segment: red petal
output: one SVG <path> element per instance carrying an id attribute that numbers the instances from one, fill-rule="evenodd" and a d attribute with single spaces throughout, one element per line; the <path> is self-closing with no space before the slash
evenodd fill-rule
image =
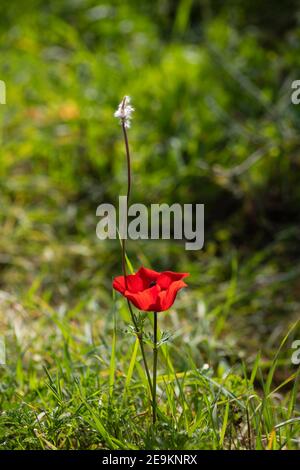
<path id="1" fill-rule="evenodd" d="M 158 311 L 164 311 L 169 309 L 173 304 L 175 300 L 178 291 L 184 287 L 187 287 L 186 283 L 181 280 L 180 280 L 173 282 L 167 290 L 159 292 L 160 308 Z"/>
<path id="2" fill-rule="evenodd" d="M 163 289 L 168 289 L 173 282 L 183 279 L 185 277 L 189 276 L 189 273 L 179 273 L 168 271 L 164 271 L 166 272 L 161 273 L 159 277 L 158 276 L 157 284 Z"/>
<path id="3" fill-rule="evenodd" d="M 143 267 L 142 267 L 137 271 L 136 276 L 138 276 L 142 280 L 144 285 L 144 289 L 147 289 L 151 283 L 151 282 L 155 281 L 156 282 L 160 275 L 161 274 L 153 270 Z"/>
<path id="4" fill-rule="evenodd" d="M 119 292 L 123 294 L 125 291 L 125 283 L 124 276 L 118 276 L 114 278 L 113 283 L 113 288 Z"/>
<path id="5" fill-rule="evenodd" d="M 125 290 L 125 297 L 129 300 L 139 309 L 145 311 L 155 311 L 158 304 L 158 295 L 161 289 L 156 285 L 141 292 L 133 293 Z"/>
<path id="6" fill-rule="evenodd" d="M 113 281 L 113 288 L 120 292 L 124 294 L 125 290 L 127 290 L 133 293 L 136 293 L 144 290 L 145 288 L 144 281 L 141 276 L 138 271 L 138 273 L 131 275 L 127 275 L 126 277 L 126 281 L 125 283 L 125 278 L 124 276 L 120 276 L 116 277 Z M 150 287 L 148 283 L 146 287 Z"/>
<path id="7" fill-rule="evenodd" d="M 136 274 L 126 276 L 126 280 L 127 282 L 126 286 L 126 290 L 131 291 L 129 292 L 136 293 L 141 291 L 144 289 L 144 285 L 143 281 L 139 275 L 138 273 Z"/>

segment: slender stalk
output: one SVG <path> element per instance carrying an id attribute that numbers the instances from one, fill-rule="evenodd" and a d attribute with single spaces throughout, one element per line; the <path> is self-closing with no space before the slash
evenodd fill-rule
<path id="1" fill-rule="evenodd" d="M 131 305 L 127 299 L 128 306 L 133 324 L 138 338 L 144 364 L 146 374 L 152 398 L 153 400 L 153 394 L 151 378 L 146 358 L 143 341 L 143 332 L 139 327 Z M 127 133 L 124 120 L 122 124 L 123 135 L 125 144 L 127 165 L 127 197 L 126 201 L 127 207 L 127 216 L 128 214 L 129 202 L 131 190 L 131 162 L 129 146 Z M 122 243 L 122 267 L 123 275 L 125 279 L 125 285 L 127 290 L 127 285 L 126 258 L 126 238 L 121 239 Z"/>
<path id="2" fill-rule="evenodd" d="M 141 351 L 145 369 L 146 374 L 152 398 L 153 400 L 153 395 L 151 378 L 148 365 L 147 362 L 146 357 L 143 340 L 143 334 L 141 330 L 139 328 L 130 303 L 127 299 L 128 306 L 131 316 L 136 332 L 136 334 L 138 338 Z"/>
<path id="3" fill-rule="evenodd" d="M 126 151 L 127 165 L 127 210 L 129 206 L 129 201 L 131 190 L 131 163 L 129 147 L 127 132 L 126 129 L 124 121 L 122 124 L 122 127 L 124 139 Z"/>
<path id="4" fill-rule="evenodd" d="M 154 328 L 153 349 L 153 381 L 152 379 L 153 387 L 152 397 L 153 399 L 153 424 L 157 423 L 156 422 L 157 408 L 156 394 L 157 364 L 157 357 L 158 353 L 157 346 L 157 312 L 154 312 Z"/>
<path id="5" fill-rule="evenodd" d="M 131 190 L 131 163 L 129 146 L 127 133 L 125 125 L 125 123 L 123 120 L 122 125 L 123 135 L 124 139 L 126 152 L 127 168 L 127 195 L 126 199 L 127 213 L 127 217 L 128 215 L 129 202 Z M 122 266 L 123 274 L 125 278 L 125 285 L 127 290 L 126 266 L 126 238 L 125 238 L 123 239 L 122 240 Z M 132 318 L 134 320 L 134 316 L 131 308 L 129 302 L 128 303 L 129 307 Z M 125 231 L 124 229 L 123 234 L 125 235 Z M 134 323 L 136 323 L 135 320 Z"/>

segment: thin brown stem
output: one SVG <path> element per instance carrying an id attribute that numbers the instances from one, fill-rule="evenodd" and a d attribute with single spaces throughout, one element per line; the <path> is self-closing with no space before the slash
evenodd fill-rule
<path id="1" fill-rule="evenodd" d="M 153 387 L 152 397 L 153 401 L 153 423 L 155 426 L 157 414 L 156 387 L 157 375 L 157 357 L 158 353 L 157 344 L 157 312 L 154 312 L 154 326 L 153 347 L 153 381 L 152 379 Z"/>
<path id="2" fill-rule="evenodd" d="M 136 334 L 138 338 L 144 364 L 146 374 L 152 398 L 153 400 L 153 392 L 151 378 L 145 352 L 143 341 L 143 333 L 138 324 L 131 305 L 129 300 L 127 300 L 128 306 L 133 324 L 135 329 Z M 127 170 L 127 197 L 126 201 L 127 207 L 127 217 L 128 213 L 129 204 L 131 189 L 131 162 L 129 146 L 127 133 L 125 125 L 125 122 L 122 122 L 122 126 L 123 134 L 125 145 L 126 152 Z M 125 281 L 125 286 L 127 290 L 127 282 L 126 259 L 126 240 L 124 230 L 123 233 L 124 237 L 125 238 L 121 239 L 122 245 L 122 268 L 123 274 Z"/>
<path id="3" fill-rule="evenodd" d="M 153 394 L 151 378 L 149 368 L 147 362 L 146 357 L 143 340 L 143 334 L 141 330 L 139 328 L 130 303 L 127 299 L 128 306 L 135 329 L 137 337 L 138 337 L 139 343 L 141 350 L 143 360 L 146 374 L 151 394 L 152 400 L 153 398 Z"/>
<path id="4" fill-rule="evenodd" d="M 128 211 L 130 195 L 131 191 L 131 163 L 129 146 L 127 133 L 124 121 L 122 124 L 122 127 L 124 139 L 126 151 L 127 165 L 127 209 Z"/>

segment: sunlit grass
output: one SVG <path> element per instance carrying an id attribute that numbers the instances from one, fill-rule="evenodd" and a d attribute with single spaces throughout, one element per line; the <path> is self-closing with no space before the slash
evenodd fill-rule
<path id="1" fill-rule="evenodd" d="M 75 320 L 72 314 L 59 315 L 45 302 L 35 297 L 31 300 L 30 318 L 19 319 L 19 339 L 10 329 L 8 351 L 16 351 L 8 357 L 8 363 L 1 371 L 1 448 L 30 448 L 51 449 L 74 448 L 87 449 L 98 448 L 115 449 L 136 448 L 193 449 L 201 448 L 220 449 L 264 449 L 297 448 L 299 444 L 300 415 L 295 407 L 298 393 L 299 369 L 279 383 L 274 384 L 273 379 L 288 338 L 283 338 L 281 349 L 270 365 L 265 367 L 259 355 L 251 361 L 237 360 L 234 366 L 221 370 L 217 362 L 209 364 L 203 363 L 197 351 L 189 346 L 182 327 L 180 336 L 168 345 L 168 349 L 159 349 L 158 394 L 159 415 L 157 433 L 153 433 L 151 410 L 146 378 L 134 337 L 126 331 L 126 324 L 121 320 L 120 311 L 124 305 L 120 303 L 116 313 L 116 329 L 108 325 L 96 314 L 87 319 L 83 312 L 77 314 Z M 288 359 L 283 361 L 289 369 Z"/>

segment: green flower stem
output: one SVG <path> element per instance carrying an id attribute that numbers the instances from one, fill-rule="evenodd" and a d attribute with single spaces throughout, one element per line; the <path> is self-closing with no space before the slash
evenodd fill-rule
<path id="1" fill-rule="evenodd" d="M 153 381 L 152 379 L 153 387 L 152 397 L 153 399 L 153 424 L 157 423 L 156 422 L 157 409 L 156 392 L 157 372 L 157 358 L 158 354 L 157 345 L 157 312 L 154 312 L 154 327 L 153 348 Z"/>

